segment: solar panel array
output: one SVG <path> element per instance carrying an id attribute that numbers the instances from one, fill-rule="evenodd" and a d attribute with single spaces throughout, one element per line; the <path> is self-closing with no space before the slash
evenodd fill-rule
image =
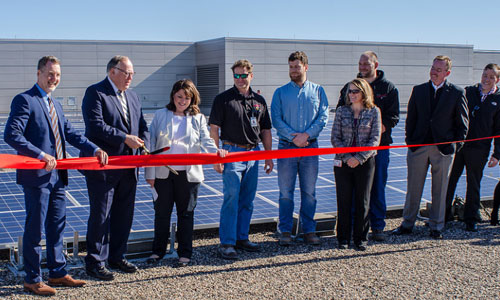
<path id="1" fill-rule="evenodd" d="M 24 196 L 21 186 L 16 184 L 15 171 L 9 170 L 5 171 L 0 173 L 0 249 L 9 247 L 12 243 L 16 243 L 18 238 L 23 235 L 25 212 Z M 205 179 L 200 188 L 198 202 L 195 212 L 195 228 L 211 228 L 218 227 L 220 208 L 223 200 L 222 185 L 222 176 L 214 171 L 211 166 L 204 166 Z M 66 192 L 68 200 L 67 205 L 67 224 L 64 237 L 73 238 L 73 232 L 78 231 L 81 237 L 86 234 L 89 209 L 89 204 L 85 179 L 78 171 L 70 170 L 69 174 L 70 180 Z M 276 169 L 269 175 L 264 172 L 262 163 L 259 172 L 259 181 L 257 194 L 254 203 L 253 223 L 269 222 L 275 220 L 278 215 L 278 182 Z M 406 149 L 391 149 L 388 181 L 386 191 L 388 209 L 402 208 L 405 200 L 407 170 L 406 165 Z M 319 177 L 317 183 L 317 213 L 333 214 L 337 212 L 335 182 L 333 172 L 333 155 L 320 156 Z M 151 189 L 145 181 L 141 169 L 141 178 L 138 185 L 132 231 L 153 231 L 154 213 Z M 491 197 L 495 186 L 498 181 L 498 167 L 485 169 L 481 192 L 482 197 Z M 329 123 L 318 139 L 320 148 L 331 147 L 330 136 L 333 115 L 330 115 Z M 394 145 L 404 145 L 404 115 L 403 118 L 393 132 Z M 430 201 L 430 172 L 427 178 L 423 196 L 424 201 Z M 72 118 L 72 124 L 81 134 L 84 130 L 84 122 L 78 118 Z M 0 144 L 0 153 L 16 153 L 1 139 Z M 300 207 L 300 195 L 297 182 L 295 197 L 295 211 L 297 214 Z M 465 195 L 465 179 L 461 178 L 456 194 Z M 67 151 L 73 157 L 78 157 L 78 150 L 68 146 Z M 273 132 L 273 147 L 277 147 L 278 142 L 277 135 Z M 3 136 L 5 121 L 0 123 L 0 136 Z M 149 114 L 145 117 L 149 120 L 153 117 Z"/>

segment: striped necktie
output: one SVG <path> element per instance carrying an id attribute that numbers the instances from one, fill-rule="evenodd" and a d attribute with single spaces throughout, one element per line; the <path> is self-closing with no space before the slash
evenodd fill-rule
<path id="1" fill-rule="evenodd" d="M 120 101 L 121 106 L 122 106 L 123 113 L 125 117 L 127 124 L 129 123 L 129 117 L 127 104 L 124 92 L 119 90 L 117 92 L 117 96 Z"/>
<path id="2" fill-rule="evenodd" d="M 56 159 L 62 159 L 63 157 L 62 142 L 61 137 L 59 131 L 58 123 L 58 119 L 52 99 L 48 97 L 49 108 L 49 112 L 51 119 L 51 126 L 53 133 L 55 137 L 56 147 Z"/>

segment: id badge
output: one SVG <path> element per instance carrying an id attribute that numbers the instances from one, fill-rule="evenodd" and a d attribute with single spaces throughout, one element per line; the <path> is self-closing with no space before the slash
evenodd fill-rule
<path id="1" fill-rule="evenodd" d="M 255 117 L 251 117 L 250 120 L 251 126 L 254 127 L 258 127 L 257 118 Z"/>
<path id="2" fill-rule="evenodd" d="M 334 167 L 342 167 L 342 160 L 340 160 L 334 159 L 333 163 Z"/>

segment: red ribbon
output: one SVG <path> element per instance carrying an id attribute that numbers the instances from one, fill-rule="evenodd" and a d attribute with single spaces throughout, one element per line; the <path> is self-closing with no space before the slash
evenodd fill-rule
<path id="1" fill-rule="evenodd" d="M 261 151 L 249 151 L 228 153 L 224 158 L 212 153 L 186 154 L 140 155 L 142 156 L 110 156 L 107 166 L 101 166 L 97 157 L 87 157 L 63 159 L 57 161 L 57 169 L 101 170 L 134 168 L 139 167 L 148 167 L 170 165 L 199 165 L 221 163 L 228 163 L 240 161 L 247 161 L 309 156 L 326 155 L 342 153 L 348 153 L 377 150 L 417 147 L 448 144 L 460 142 L 468 142 L 496 138 L 500 138 L 500 135 L 467 140 L 430 144 L 406 145 L 385 146 L 361 147 L 327 148 L 306 148 L 275 150 Z M 43 169 L 46 163 L 35 158 L 18 155 L 6 154 L 0 154 L 0 168 L 5 169 Z"/>

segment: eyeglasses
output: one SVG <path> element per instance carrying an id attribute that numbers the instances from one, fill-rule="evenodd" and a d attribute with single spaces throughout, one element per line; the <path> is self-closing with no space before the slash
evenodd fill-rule
<path id="1" fill-rule="evenodd" d="M 361 92 L 361 90 L 357 89 L 353 90 L 349 89 L 348 92 L 350 94 L 357 94 Z"/>
<path id="2" fill-rule="evenodd" d="M 113 67 L 116 69 L 120 71 L 126 75 L 126 77 L 130 77 L 128 76 L 132 77 L 137 73 L 135 72 L 128 72 L 120 68 L 116 67 Z"/>
<path id="3" fill-rule="evenodd" d="M 240 78 L 245 79 L 251 74 L 238 74 L 234 73 L 233 76 L 235 79 L 239 79 Z"/>

